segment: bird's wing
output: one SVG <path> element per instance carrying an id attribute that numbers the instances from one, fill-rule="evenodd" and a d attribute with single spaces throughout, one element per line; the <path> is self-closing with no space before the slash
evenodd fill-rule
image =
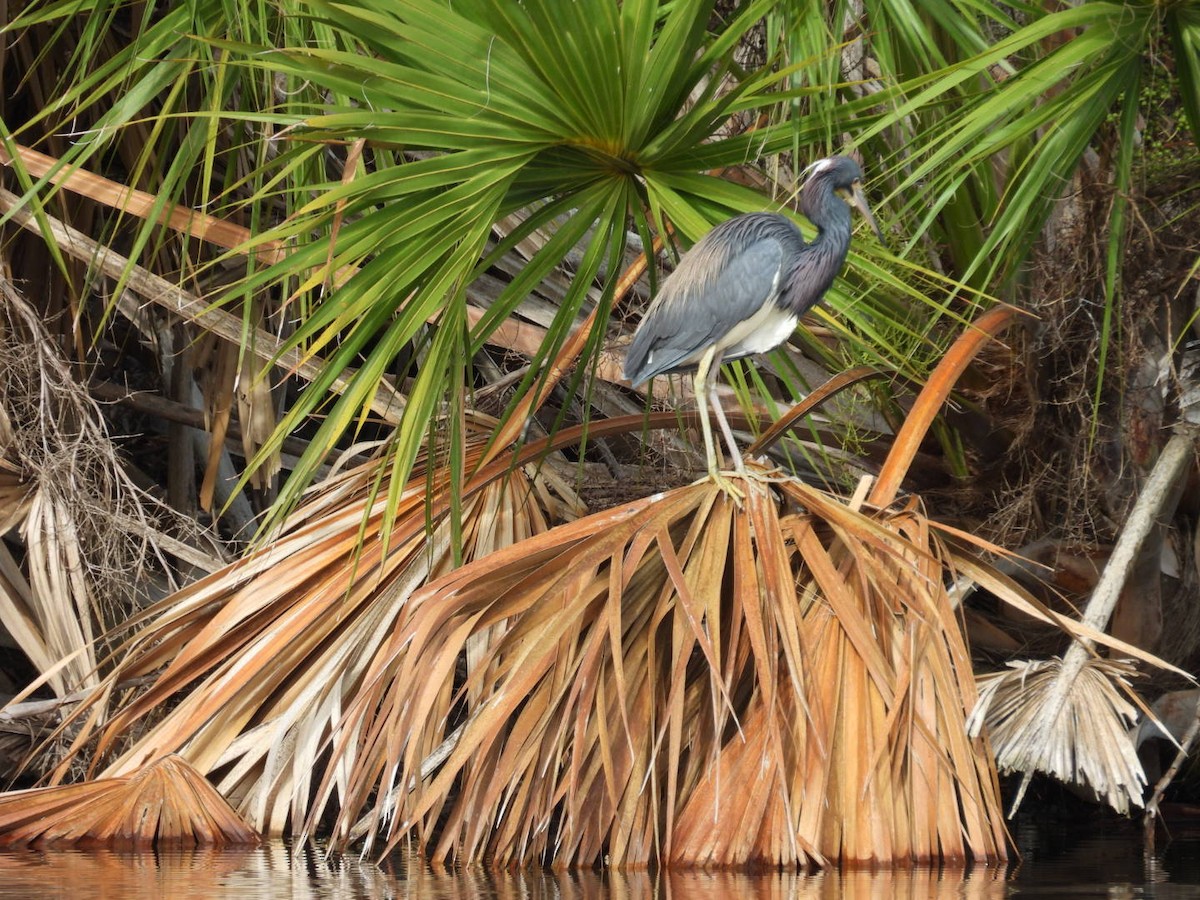
<path id="1" fill-rule="evenodd" d="M 749 318 L 778 293 L 783 248 L 778 240 L 766 236 L 732 253 L 718 241 L 697 244 L 666 281 L 649 309 L 628 349 L 624 368 L 626 378 L 636 385 L 656 375 L 694 365 L 703 352 L 741 322 Z"/>

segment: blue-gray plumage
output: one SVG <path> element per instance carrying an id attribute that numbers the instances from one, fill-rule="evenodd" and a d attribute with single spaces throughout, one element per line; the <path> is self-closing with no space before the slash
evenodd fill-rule
<path id="1" fill-rule="evenodd" d="M 851 204 L 857 208 L 879 234 L 862 191 L 863 172 L 854 160 L 839 155 L 810 165 L 800 199 L 801 210 L 818 229 L 818 236 L 808 245 L 791 219 L 775 213 L 742 214 L 718 225 L 694 245 L 663 284 L 639 326 L 627 351 L 623 374 L 635 387 L 656 375 L 696 368 L 696 391 L 710 476 L 736 497 L 741 494 L 719 475 L 706 406 L 709 398 L 739 472 L 743 463 L 712 387 L 721 362 L 768 351 L 787 340 L 802 315 L 820 301 L 842 267 L 850 244 Z"/>

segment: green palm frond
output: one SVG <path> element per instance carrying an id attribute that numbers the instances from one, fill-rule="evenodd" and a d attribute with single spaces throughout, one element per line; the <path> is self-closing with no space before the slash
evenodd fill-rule
<path id="1" fill-rule="evenodd" d="M 710 2 L 639 0 L 614 9 L 609 2 L 504 4 L 408 0 L 402 3 L 308 3 L 255 13 L 204 3 L 136 22 L 136 41 L 92 63 L 76 58 L 57 100 L 8 130 L 27 142 L 71 116 L 82 122 L 83 139 L 52 154 L 61 163 L 40 178 L 27 177 L 26 201 L 40 209 L 63 172 L 116 151 L 127 161 L 132 180 L 156 198 L 148 225 L 113 219 L 113 227 L 131 231 L 132 265 L 168 241 L 156 219 L 177 204 L 248 223 L 254 236 L 220 261 L 241 274 L 229 288 L 214 279 L 205 299 L 231 306 L 249 335 L 260 326 L 284 335 L 284 353 L 321 354 L 324 371 L 308 382 L 252 465 L 274 458 L 284 437 L 305 429 L 311 442 L 272 514 L 273 522 L 296 502 L 323 458 L 348 436 L 372 426 L 368 407 L 381 390 L 399 389 L 408 399 L 390 449 L 398 485 L 447 409 L 465 407 L 474 355 L 548 277 L 572 276 L 512 403 L 531 390 L 581 314 L 599 306 L 604 312 L 572 388 L 603 348 L 616 278 L 631 256 L 630 234 L 651 241 L 669 225 L 687 243 L 729 214 L 764 207 L 763 193 L 720 177 L 787 150 L 826 153 L 830 134 L 857 133 L 878 116 L 879 102 L 900 95 L 848 96 L 796 138 L 793 123 L 770 120 L 779 103 L 823 93 L 812 73 L 831 69 L 836 54 L 746 69 L 734 60 L 740 41 L 775 4 L 758 0 L 719 22 Z M 851 325 L 840 334 L 882 365 L 917 377 L 937 349 L 928 324 L 901 309 L 913 305 L 945 310 L 957 284 L 867 245 L 852 258 L 848 283 L 830 298 Z M 76 5 L 50 3 L 30 11 L 8 28 L 17 36 L 51 26 L 91 47 L 102 42 L 98 25 L 119 13 L 99 2 L 85 18 Z M 516 253 L 520 270 L 495 293 L 479 290 L 493 266 Z M 205 283 L 215 273 L 212 251 L 189 242 L 178 245 Z M 896 353 L 879 347 L 882 315 L 910 335 Z M 795 188 L 787 178 L 771 191 L 782 199 Z M 331 398 L 331 387 L 352 368 L 348 382 Z M 522 242 L 536 235 L 536 252 Z M 354 142 L 362 155 L 341 150 Z"/>

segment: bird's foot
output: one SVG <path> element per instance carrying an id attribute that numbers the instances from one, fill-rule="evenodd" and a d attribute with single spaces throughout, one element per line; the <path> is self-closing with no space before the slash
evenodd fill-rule
<path id="1" fill-rule="evenodd" d="M 768 486 L 792 482 L 794 477 L 778 467 L 767 469 L 757 463 L 734 470 L 720 470 L 715 467 L 695 483 L 710 482 L 714 484 L 740 508 L 753 487 L 749 482 Z"/>
<path id="2" fill-rule="evenodd" d="M 755 464 L 742 470 L 739 474 L 748 479 L 767 484 L 785 483 L 794 480 L 793 476 L 784 471 L 781 467 L 777 466 L 768 469 L 760 464 Z"/>
<path id="3" fill-rule="evenodd" d="M 723 472 L 714 468 L 708 472 L 704 478 L 698 480 L 696 484 L 706 481 L 710 481 L 736 505 L 740 508 L 746 495 L 744 490 L 735 484 L 735 481 L 746 477 L 746 473 L 741 471 L 729 471 Z"/>

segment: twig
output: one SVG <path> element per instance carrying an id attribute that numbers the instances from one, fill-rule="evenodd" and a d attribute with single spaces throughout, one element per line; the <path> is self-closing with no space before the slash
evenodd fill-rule
<path id="1" fill-rule="evenodd" d="M 78 702 L 92 695 L 95 689 L 85 688 L 63 696 L 45 700 L 32 700 L 0 706 L 0 729 L 7 729 L 20 720 L 44 715 L 55 711 L 64 706 Z M 155 675 L 145 675 L 125 680 L 116 685 L 116 690 L 124 690 L 153 682 L 159 676 Z"/>
<path id="2" fill-rule="evenodd" d="M 1200 703 L 1196 703 L 1192 720 L 1179 745 L 1173 762 L 1155 785 L 1151 799 L 1146 805 L 1143 821 L 1144 853 L 1154 854 L 1156 838 L 1156 824 L 1159 817 L 1159 806 L 1166 789 L 1177 774 L 1189 754 L 1190 749 L 1200 732 Z"/>

